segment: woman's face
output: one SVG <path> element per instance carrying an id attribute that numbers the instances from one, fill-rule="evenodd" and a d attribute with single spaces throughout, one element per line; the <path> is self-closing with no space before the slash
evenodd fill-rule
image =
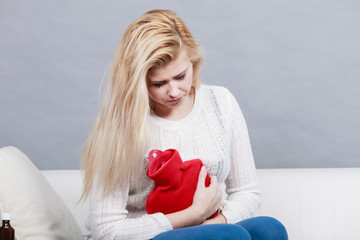
<path id="1" fill-rule="evenodd" d="M 183 109 L 185 105 L 189 106 L 188 102 L 192 100 L 189 94 L 191 90 L 193 78 L 193 66 L 185 51 L 183 49 L 177 59 L 171 62 L 167 66 L 157 67 L 149 70 L 147 77 L 147 85 L 150 99 L 152 102 L 153 109 L 155 113 L 160 112 L 164 113 L 169 112 L 176 109 Z"/>

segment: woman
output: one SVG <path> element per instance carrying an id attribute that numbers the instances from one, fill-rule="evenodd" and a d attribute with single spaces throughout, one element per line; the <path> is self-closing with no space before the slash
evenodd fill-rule
<path id="1" fill-rule="evenodd" d="M 90 197 L 91 207 L 89 222 L 94 239 L 268 239 L 287 239 L 284 227 L 276 220 L 268 217 L 252 218 L 259 207 L 260 197 L 257 187 L 256 172 L 245 121 L 235 99 L 226 88 L 201 85 L 199 75 L 202 58 L 201 46 L 194 39 L 183 21 L 172 12 L 165 10 L 154 10 L 146 13 L 129 25 L 123 35 L 118 47 L 100 111 L 92 131 L 84 147 L 82 161 L 85 172 L 83 198 Z M 148 153 L 154 149 L 166 150 L 171 148 L 178 150 L 183 160 L 200 158 L 205 166 L 199 173 L 197 186 L 191 206 L 183 210 L 168 214 L 159 213 L 147 214 L 145 210 L 145 202 L 155 184 L 145 175 L 148 164 Z M 225 183 L 227 198 L 222 200 L 220 183 Z M 207 173 L 211 175 L 211 182 L 208 188 L 204 184 Z M 207 220 L 217 209 L 221 209 L 215 218 Z"/>

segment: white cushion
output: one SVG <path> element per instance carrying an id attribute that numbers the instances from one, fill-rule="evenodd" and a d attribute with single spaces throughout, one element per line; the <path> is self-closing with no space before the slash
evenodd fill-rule
<path id="1" fill-rule="evenodd" d="M 16 148 L 12 147 L 5 147 L 0 149 L 0 212 L 9 212 L 11 215 L 11 223 L 15 230 L 17 240 L 47 240 L 52 239 L 57 240 L 64 239 L 82 239 L 81 231 L 78 225 L 69 210 L 44 177 L 26 155 Z"/>

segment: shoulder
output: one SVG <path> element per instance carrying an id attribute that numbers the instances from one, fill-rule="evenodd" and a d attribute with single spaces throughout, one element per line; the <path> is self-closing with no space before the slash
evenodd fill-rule
<path id="1" fill-rule="evenodd" d="M 210 92 L 218 94 L 228 95 L 231 94 L 229 90 L 226 87 L 213 85 L 201 85 L 200 87 L 200 91 L 207 92 L 209 93 Z"/>
<path id="2" fill-rule="evenodd" d="M 215 101 L 219 104 L 230 107 L 234 104 L 234 100 L 236 102 L 235 98 L 228 88 L 222 86 L 210 85 L 201 85 L 199 91 L 203 98 L 209 98 L 206 100 Z"/>
<path id="3" fill-rule="evenodd" d="M 229 99 L 234 97 L 233 96 L 230 91 L 226 87 L 213 85 L 201 85 L 200 90 L 199 88 L 200 95 L 202 95 L 204 97 L 210 97 L 214 98 L 214 97 L 219 100 L 223 99 L 223 100 L 227 101 L 231 100 Z"/>
<path id="4" fill-rule="evenodd" d="M 232 112 L 235 110 L 233 109 L 238 107 L 237 101 L 236 100 L 232 93 L 226 87 L 210 85 L 201 85 L 201 86 L 199 90 L 199 98 L 201 98 L 202 106 L 203 109 L 207 109 L 206 111 L 210 110 L 211 109 L 215 111 L 219 118 L 221 116 L 227 118 L 232 118 Z"/>

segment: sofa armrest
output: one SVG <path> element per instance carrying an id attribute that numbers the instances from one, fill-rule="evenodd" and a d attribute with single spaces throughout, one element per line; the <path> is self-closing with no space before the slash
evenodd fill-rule
<path id="1" fill-rule="evenodd" d="M 89 200 L 79 202 L 81 196 L 83 183 L 81 174 L 80 170 L 42 170 L 41 172 L 48 181 L 55 191 L 62 199 L 73 215 L 75 219 L 79 225 L 83 233 L 87 233 L 86 227 L 85 225 L 86 219 L 89 213 Z"/>

